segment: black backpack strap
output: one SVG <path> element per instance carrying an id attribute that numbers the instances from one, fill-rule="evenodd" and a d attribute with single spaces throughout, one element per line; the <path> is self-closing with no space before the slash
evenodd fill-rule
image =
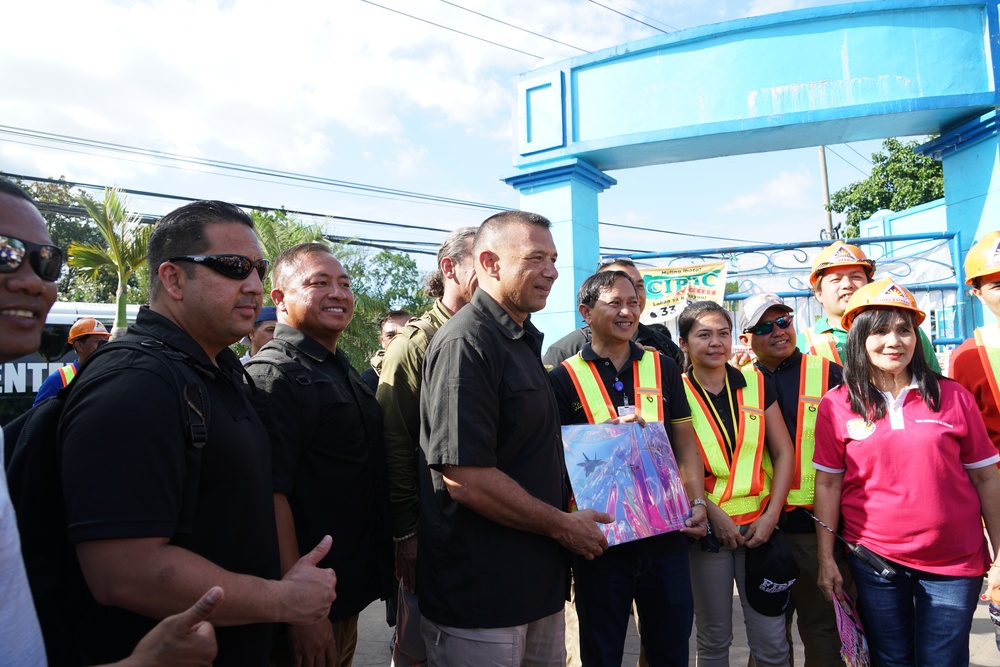
<path id="1" fill-rule="evenodd" d="M 310 442 L 315 431 L 318 427 L 320 403 L 319 390 L 310 373 L 303 365 L 274 348 L 264 347 L 245 364 L 245 368 L 257 365 L 268 365 L 274 367 L 297 388 L 300 400 L 299 405 L 303 406 L 304 412 L 308 415 L 303 426 L 303 433 L 309 435 L 302 441 Z"/>
<path id="2" fill-rule="evenodd" d="M 207 443 L 208 426 L 210 418 L 210 403 L 200 370 L 191 356 L 167 345 L 158 339 L 132 334 L 127 334 L 100 347 L 92 354 L 78 371 L 79 376 L 96 356 L 118 349 L 128 349 L 142 352 L 160 360 L 169 371 L 181 400 L 181 415 L 185 428 L 185 458 L 186 478 L 183 492 L 182 507 L 177 526 L 177 533 L 190 533 L 193 529 L 200 479 L 202 450 Z M 60 391 L 68 391 L 72 384 Z"/>

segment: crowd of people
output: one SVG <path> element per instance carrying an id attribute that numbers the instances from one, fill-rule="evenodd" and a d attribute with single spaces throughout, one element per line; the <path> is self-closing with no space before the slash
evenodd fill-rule
<path id="1" fill-rule="evenodd" d="M 1000 536 L 1000 325 L 985 326 L 952 357 L 953 380 L 941 376 L 913 294 L 891 278 L 875 279 L 876 266 L 858 247 L 836 242 L 817 255 L 809 281 L 825 315 L 797 336 L 793 309 L 772 293 L 754 294 L 733 314 L 716 302 L 694 302 L 678 318 L 678 339 L 638 321 L 647 301 L 643 277 L 628 258 L 606 262 L 580 286 L 577 306 L 586 325 L 546 348 L 530 316 L 544 308 L 559 271 L 550 222 L 537 214 L 508 210 L 446 237 L 426 289 L 436 303 L 418 318 L 393 310 L 379 324 L 383 347 L 362 376 L 336 344 L 355 314 L 351 278 L 325 243 L 291 247 L 268 265 L 246 212 L 220 201 L 182 205 L 158 221 L 149 241 L 150 299 L 126 334 L 111 341 L 97 321 L 73 327 L 79 363 L 61 378 L 53 476 L 65 513 L 62 538 L 49 555 L 23 549 L 52 526 L 15 519 L 5 477 L 0 490 L 0 665 L 184 664 L 349 666 L 354 658 L 360 612 L 375 600 L 386 599 L 395 629 L 392 665 L 619 666 L 633 608 L 642 643 L 641 665 L 688 666 L 691 631 L 695 628 L 698 665 L 728 665 L 733 635 L 733 585 L 739 593 L 753 665 L 768 667 L 792 664 L 791 625 L 796 618 L 807 667 L 842 664 L 835 604 L 856 596 L 875 665 L 967 665 L 972 615 Z M 617 518 L 597 508 L 575 508 L 561 440 L 563 424 L 663 423 L 691 510 L 680 530 L 610 547 L 602 526 Z M 7 361 L 37 348 L 62 260 L 29 196 L 0 179 L 0 358 Z M 1000 317 L 1000 232 L 973 246 L 965 266 L 973 294 Z M 33 444 L 27 428 L 0 442 L 21 458 Z M 263 307 L 262 280 L 271 271 L 273 306 Z M 242 361 L 229 347 L 241 338 L 251 346 Z M 10 478 L 15 502 L 23 481 Z M 732 355 L 737 341 L 753 355 Z"/>

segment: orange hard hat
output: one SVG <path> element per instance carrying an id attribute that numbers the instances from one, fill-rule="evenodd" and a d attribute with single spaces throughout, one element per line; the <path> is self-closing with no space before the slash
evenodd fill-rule
<path id="1" fill-rule="evenodd" d="M 79 337 L 93 335 L 110 338 L 110 334 L 104 325 L 98 320 L 91 317 L 78 319 L 71 327 L 67 341 L 71 344 Z"/>
<path id="2" fill-rule="evenodd" d="M 865 285 L 852 294 L 842 318 L 841 323 L 845 330 L 849 329 L 856 315 L 866 309 L 877 307 L 889 307 L 910 310 L 915 314 L 915 324 L 920 325 L 927 315 L 917 307 L 916 299 L 910 291 L 890 278 L 885 278 Z"/>
<path id="3" fill-rule="evenodd" d="M 870 280 L 873 276 L 875 271 L 875 261 L 868 258 L 862 250 L 857 246 L 846 244 L 839 240 L 817 253 L 809 279 L 810 286 L 814 289 L 824 270 L 831 268 L 842 268 L 852 266 L 862 267 L 866 272 Z"/>
<path id="4" fill-rule="evenodd" d="M 994 231 L 986 234 L 969 250 L 964 263 L 967 285 L 973 286 L 976 278 L 1000 272 L 1000 231 Z"/>

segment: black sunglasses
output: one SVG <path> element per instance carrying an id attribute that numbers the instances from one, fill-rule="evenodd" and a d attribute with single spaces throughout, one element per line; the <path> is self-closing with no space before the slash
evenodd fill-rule
<path id="1" fill-rule="evenodd" d="M 63 258 L 62 250 L 55 245 L 43 244 L 38 244 L 7 235 L 0 235 L 0 273 L 11 273 L 17 271 L 27 258 L 31 267 L 41 279 L 51 282 L 56 281 L 60 276 Z"/>
<path id="2" fill-rule="evenodd" d="M 267 259 L 252 260 L 245 256 L 233 254 L 224 254 L 222 255 L 189 255 L 173 257 L 165 261 L 172 262 L 191 262 L 204 265 L 213 270 L 227 277 L 240 280 L 245 279 L 255 269 L 263 282 L 269 267 L 269 263 Z"/>
<path id="3" fill-rule="evenodd" d="M 772 332 L 775 325 L 782 329 L 787 329 L 791 324 L 794 316 L 790 314 L 775 319 L 777 320 L 761 322 L 754 326 L 744 330 L 744 333 L 750 333 L 754 335 L 767 335 Z"/>

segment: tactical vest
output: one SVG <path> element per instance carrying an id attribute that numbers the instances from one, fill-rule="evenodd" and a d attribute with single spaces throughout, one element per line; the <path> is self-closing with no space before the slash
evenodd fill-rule
<path id="1" fill-rule="evenodd" d="M 795 449 L 795 463 L 791 488 L 786 501 L 786 508 L 800 507 L 813 508 L 816 471 L 812 463 L 815 445 L 815 429 L 819 402 L 829 387 L 830 360 L 820 356 L 802 355 L 800 365 L 800 378 L 797 411 Z"/>
<path id="2" fill-rule="evenodd" d="M 589 423 L 594 424 L 602 423 L 617 416 L 617 411 L 594 364 L 583 359 L 582 353 L 578 353 L 563 361 L 562 365 L 566 368 L 580 398 Z M 633 378 L 636 413 L 646 421 L 663 421 L 663 413 L 660 358 L 658 353 L 646 350 L 641 359 L 633 362 Z"/>
<path id="3" fill-rule="evenodd" d="M 974 335 L 975 340 L 985 375 L 990 387 L 994 401 L 1000 407 L 1000 325 L 995 324 L 975 329 Z"/>
<path id="4" fill-rule="evenodd" d="M 713 416 L 714 408 L 710 408 L 695 388 L 687 374 L 683 376 L 687 398 L 692 411 L 692 423 L 707 473 L 705 481 L 706 496 L 730 516 L 738 526 L 750 523 L 762 513 L 770 496 L 773 467 L 765 445 L 764 408 L 764 376 L 753 367 L 741 371 L 747 385 L 735 392 L 738 413 L 736 443 L 731 457 L 721 426 Z"/>
<path id="5" fill-rule="evenodd" d="M 841 358 L 837 346 L 837 340 L 831 332 L 817 333 L 812 326 L 804 330 L 805 339 L 809 350 L 809 354 L 828 359 L 833 362 L 842 365 Z"/>

